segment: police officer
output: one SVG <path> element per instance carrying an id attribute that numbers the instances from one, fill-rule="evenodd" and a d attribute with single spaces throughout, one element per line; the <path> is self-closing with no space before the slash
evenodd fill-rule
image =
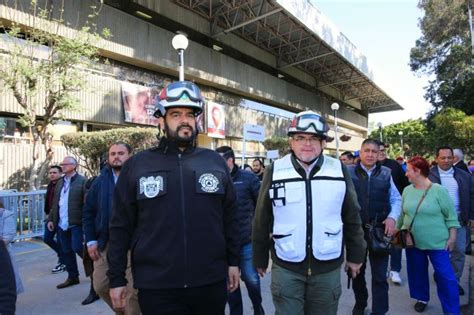
<path id="1" fill-rule="evenodd" d="M 163 119 L 164 135 L 157 147 L 143 151 L 130 158 L 123 167 L 116 186 L 113 211 L 110 223 L 110 233 L 108 257 L 109 264 L 110 294 L 115 310 L 123 310 L 125 305 L 126 287 L 125 271 L 127 263 L 127 251 L 131 249 L 132 272 L 135 286 L 138 290 L 139 305 L 143 314 L 224 314 L 227 290 L 233 291 L 239 286 L 239 258 L 238 227 L 234 218 L 234 212 L 236 205 L 233 184 L 225 161 L 214 151 L 196 147 L 196 116 L 202 112 L 203 100 L 199 88 L 189 81 L 178 81 L 170 84 L 161 91 L 155 115 Z"/>
<path id="2" fill-rule="evenodd" d="M 322 154 L 329 128 L 324 119 L 314 112 L 307 111 L 297 114 L 293 119 L 288 132 L 289 142 L 292 152 L 269 166 L 264 176 L 257 205 L 252 234 L 254 259 L 254 264 L 262 277 L 265 273 L 269 262 L 268 250 L 271 250 L 273 264 L 271 288 L 276 315 L 329 314 L 337 314 L 338 302 L 341 292 L 340 267 L 344 259 L 343 242 L 346 246 L 347 260 L 347 268 L 351 278 L 356 276 L 364 260 L 366 246 L 363 236 L 357 198 L 349 173 L 340 161 Z"/>

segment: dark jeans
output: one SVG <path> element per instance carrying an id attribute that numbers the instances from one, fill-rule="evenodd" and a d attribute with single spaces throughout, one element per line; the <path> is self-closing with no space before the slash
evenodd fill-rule
<path id="1" fill-rule="evenodd" d="M 217 283 L 199 287 L 189 288 L 167 289 L 152 290 L 150 289 L 138 289 L 138 299 L 141 311 L 143 315 L 224 315 L 225 307 L 227 296 L 227 288 L 226 281 L 224 280 Z"/>
<path id="2" fill-rule="evenodd" d="M 370 250 L 368 254 L 370 263 L 372 276 L 372 314 L 379 315 L 387 313 L 389 308 L 388 289 L 388 285 L 386 276 L 389 256 L 388 254 L 373 254 Z M 358 276 L 353 281 L 353 289 L 355 296 L 356 304 L 367 306 L 368 292 L 365 277 L 366 261 L 365 261 Z"/>
<path id="3" fill-rule="evenodd" d="M 82 259 L 83 253 L 83 233 L 82 226 L 72 226 L 66 231 L 65 231 L 58 227 L 58 235 L 60 240 L 60 244 L 63 251 L 63 258 L 68 274 L 68 278 L 75 278 L 79 276 L 79 273 L 76 259 L 75 254 L 79 255 Z"/>
<path id="4" fill-rule="evenodd" d="M 44 230 L 44 234 L 43 239 L 44 243 L 48 245 L 51 249 L 55 251 L 58 257 L 58 263 L 63 264 L 64 264 L 64 261 L 62 257 L 63 256 L 62 251 L 62 247 L 61 249 L 59 235 L 57 235 L 57 231 L 58 227 L 57 227 L 52 231 L 50 231 L 47 227 L 47 221 L 45 224 Z M 55 241 L 55 236 L 57 236 L 56 239 Z"/>
<path id="5" fill-rule="evenodd" d="M 250 300 L 251 299 L 254 310 L 254 314 L 261 314 L 261 307 L 262 300 L 260 286 L 260 281 L 259 276 L 252 262 L 252 243 L 247 244 L 242 246 L 240 253 L 240 263 L 241 279 L 245 282 L 248 292 Z M 230 315 L 243 315 L 243 308 L 241 291 L 240 286 L 237 290 L 229 294 L 229 299 Z"/>
<path id="6" fill-rule="evenodd" d="M 402 270 L 401 269 L 402 249 L 399 249 L 394 247 L 391 249 L 390 260 L 390 270 L 392 271 L 399 272 Z"/>

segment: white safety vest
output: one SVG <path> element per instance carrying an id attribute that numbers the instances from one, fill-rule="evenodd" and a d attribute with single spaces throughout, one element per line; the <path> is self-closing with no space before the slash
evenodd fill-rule
<path id="1" fill-rule="evenodd" d="M 315 258 L 325 261 L 338 258 L 341 254 L 343 237 L 341 212 L 346 190 L 346 185 L 340 161 L 331 157 L 325 156 L 320 170 L 309 181 L 302 177 L 294 168 L 291 161 L 291 154 L 284 157 L 274 162 L 272 182 L 269 192 L 269 196 L 273 203 L 273 214 L 274 218 L 273 231 L 274 246 L 277 257 L 287 262 L 301 262 L 306 258 L 307 237 L 307 225 L 312 224 L 312 251 Z M 307 211 L 312 211 L 312 220 L 307 215 Z M 307 198 L 307 191 L 311 195 Z"/>

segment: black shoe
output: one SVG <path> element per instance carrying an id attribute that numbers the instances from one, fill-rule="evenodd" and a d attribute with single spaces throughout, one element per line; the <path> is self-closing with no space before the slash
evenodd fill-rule
<path id="1" fill-rule="evenodd" d="M 91 292 L 86 298 L 85 300 L 80 303 L 83 305 L 87 305 L 92 303 L 101 298 L 94 292 Z"/>
<path id="2" fill-rule="evenodd" d="M 417 301 L 414 306 L 415 311 L 420 313 L 424 311 L 427 305 L 428 304 L 420 301 Z"/>
<path id="3" fill-rule="evenodd" d="M 463 288 L 459 285 L 458 286 L 459 290 L 459 294 L 460 296 L 464 296 L 465 294 L 465 292 Z"/>
<path id="4" fill-rule="evenodd" d="M 356 303 L 352 311 L 352 315 L 364 315 L 365 310 L 366 306 L 365 305 L 361 305 Z"/>
<path id="5" fill-rule="evenodd" d="M 60 289 L 75 285 L 79 284 L 80 282 L 78 277 L 74 278 L 67 278 L 65 282 L 62 283 L 57 285 L 57 289 Z"/>

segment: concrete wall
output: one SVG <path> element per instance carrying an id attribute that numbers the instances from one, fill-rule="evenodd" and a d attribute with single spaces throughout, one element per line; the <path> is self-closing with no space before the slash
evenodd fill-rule
<path id="1" fill-rule="evenodd" d="M 320 112 L 327 116 L 330 112 L 330 101 L 316 94 L 303 89 L 220 53 L 195 42 L 191 42 L 186 52 L 186 78 L 195 80 L 199 83 L 230 91 L 237 94 L 282 108 L 295 110 L 312 109 Z M 177 63 L 176 53 L 171 46 L 172 33 L 108 6 L 104 6 L 101 10 L 100 17 L 97 21 L 99 29 L 106 27 L 111 29 L 113 36 L 111 40 L 99 42 L 104 56 L 151 70 L 176 75 Z M 72 25 L 80 25 L 88 12 L 91 4 L 97 5 L 96 1 L 86 0 L 84 1 L 66 1 L 65 20 Z M 182 9 L 168 10 L 171 3 L 167 1 L 149 1 L 157 4 L 161 10 L 177 15 L 176 19 L 180 22 L 187 21 L 199 30 L 210 27 L 198 16 Z M 363 128 L 367 127 L 367 118 L 354 112 L 341 108 L 339 115 L 341 119 L 349 121 Z M 0 19 L 9 19 L 21 21 L 27 20 L 22 12 L 0 5 Z M 255 55 L 271 64 L 271 56 L 253 47 Z M 65 36 L 74 36 L 74 28 L 60 30 Z M 250 45 L 244 41 L 232 38 L 239 45 Z M 25 0 L 20 2 L 29 2 Z"/>

